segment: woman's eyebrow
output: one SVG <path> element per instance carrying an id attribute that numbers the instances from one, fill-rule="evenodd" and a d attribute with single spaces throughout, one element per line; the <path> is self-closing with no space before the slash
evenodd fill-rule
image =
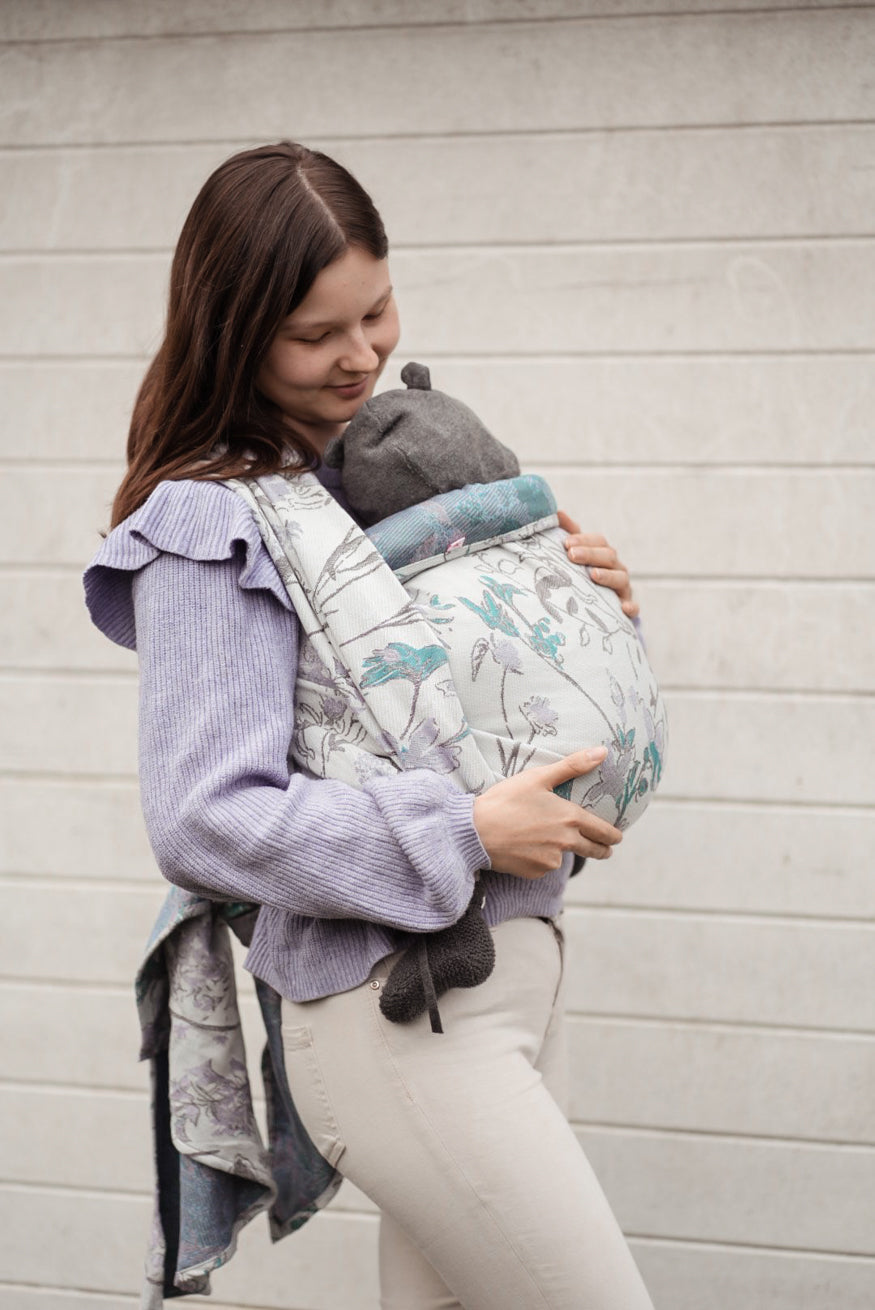
<path id="1" fill-rule="evenodd" d="M 285 322 L 286 327 L 292 327 L 296 329 L 311 330 L 332 326 L 334 320 L 297 320 L 293 314 L 288 316 Z M 367 312 L 372 313 L 390 298 L 393 292 L 393 286 L 390 285 L 373 303 Z"/>

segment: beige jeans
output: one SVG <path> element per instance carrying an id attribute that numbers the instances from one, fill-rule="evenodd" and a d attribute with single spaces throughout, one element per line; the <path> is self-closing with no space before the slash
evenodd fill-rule
<path id="1" fill-rule="evenodd" d="M 312 1003 L 283 1002 L 283 1036 L 290 1086 L 301 1117 L 319 1150 L 378 1205 L 381 1211 L 380 1248 L 381 1307 L 391 1310 L 654 1310 L 619 1226 L 564 1113 L 567 1075 L 562 995 L 563 947 L 560 925 L 528 918 L 505 921 L 494 930 L 497 960 L 493 975 L 479 987 L 448 992 L 439 1000 L 444 1034 L 432 1034 L 426 1014 L 410 1025 L 392 1024 L 379 1011 L 380 990 L 395 957 L 380 962 L 362 986 Z"/>

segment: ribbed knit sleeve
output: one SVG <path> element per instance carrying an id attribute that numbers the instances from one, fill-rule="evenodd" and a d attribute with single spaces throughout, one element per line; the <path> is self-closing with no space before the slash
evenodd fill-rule
<path id="1" fill-rule="evenodd" d="M 489 865 L 472 820 L 473 799 L 425 769 L 373 781 L 363 790 L 290 772 L 286 757 L 292 732 L 298 625 L 285 594 L 276 595 L 274 566 L 258 540 L 249 540 L 245 523 L 224 521 L 210 548 L 197 516 L 208 496 L 214 505 L 233 493 L 212 483 L 188 484 L 204 489 L 193 493 L 176 484 L 177 529 L 166 500 L 162 507 L 165 531 L 148 519 L 123 541 L 108 539 L 89 571 L 101 569 L 92 612 L 136 645 L 140 663 L 140 793 L 147 829 L 159 867 L 172 883 L 216 897 L 251 900 L 281 911 L 318 918 L 355 918 L 404 929 L 429 930 L 455 922 L 470 900 L 475 869 Z M 188 500 L 188 516 L 179 509 Z"/>

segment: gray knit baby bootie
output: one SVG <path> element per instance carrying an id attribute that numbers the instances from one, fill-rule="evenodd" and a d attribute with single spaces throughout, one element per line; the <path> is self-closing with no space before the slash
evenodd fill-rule
<path id="1" fill-rule="evenodd" d="M 428 1010 L 433 1032 L 443 1033 L 437 1002 L 438 997 L 451 988 L 477 986 L 489 977 L 496 963 L 493 938 L 482 912 L 485 898 L 479 888 L 475 888 L 474 894 L 463 917 L 453 925 L 437 932 L 418 936 L 393 966 L 381 994 L 380 1008 L 385 1018 L 398 1023 L 408 1023 Z"/>

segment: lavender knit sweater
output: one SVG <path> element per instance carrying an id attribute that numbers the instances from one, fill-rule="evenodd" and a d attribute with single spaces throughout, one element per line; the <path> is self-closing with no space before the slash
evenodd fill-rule
<path id="1" fill-rule="evenodd" d="M 361 984 L 378 960 L 404 943 L 403 932 L 440 929 L 460 918 L 472 894 L 474 872 L 490 864 L 472 821 L 473 800 L 443 777 L 422 769 L 371 781 L 363 790 L 290 771 L 287 756 L 292 729 L 299 624 L 248 507 L 236 493 L 217 483 L 185 481 L 161 483 L 143 506 L 108 535 L 83 576 L 92 621 L 111 639 L 138 652 L 140 671 L 139 763 L 143 813 L 157 864 L 171 882 L 214 899 L 255 901 L 262 906 L 245 966 L 294 1001 L 313 999 Z M 572 859 L 567 856 L 562 868 L 538 881 L 485 872 L 486 916 L 491 925 L 512 917 L 558 914 Z M 339 472 L 322 469 L 318 476 L 340 501 Z"/>

